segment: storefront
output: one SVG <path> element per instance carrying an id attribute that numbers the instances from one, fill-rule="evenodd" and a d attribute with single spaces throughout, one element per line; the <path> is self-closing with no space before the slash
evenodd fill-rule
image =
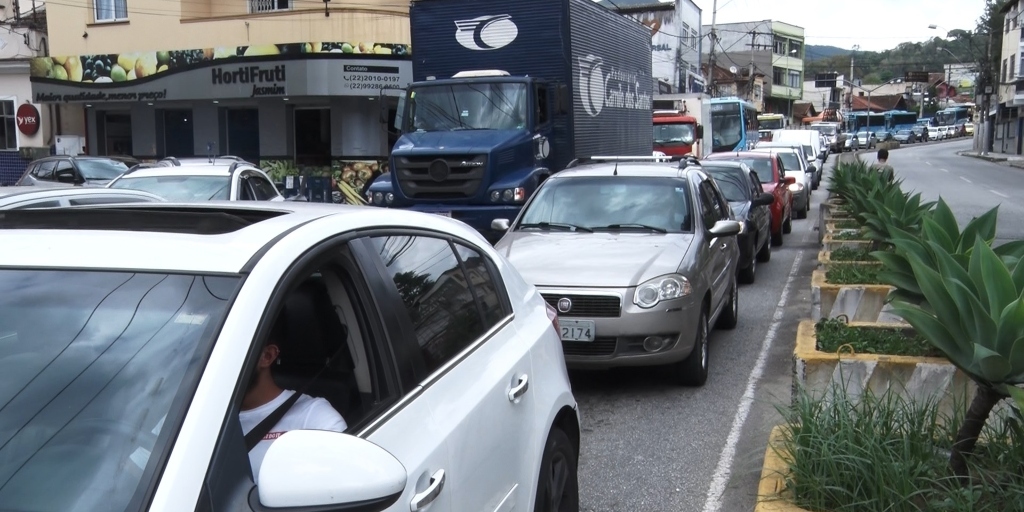
<path id="1" fill-rule="evenodd" d="M 174 156 L 236 155 L 258 163 L 280 181 L 287 175 L 323 171 L 359 187 L 371 171 L 386 162 L 391 138 L 381 119 L 393 116 L 394 95 L 384 96 L 381 89 L 405 87 L 412 79 L 411 64 L 408 45 L 331 43 L 300 43 L 292 44 L 132 54 L 42 58 L 33 63 L 32 92 L 35 103 L 61 104 L 63 109 L 85 109 L 84 133 L 88 155 L 127 155 L 143 160 Z"/>

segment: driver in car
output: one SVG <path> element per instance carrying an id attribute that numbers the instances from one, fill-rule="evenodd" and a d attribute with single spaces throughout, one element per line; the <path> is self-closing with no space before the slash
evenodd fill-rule
<path id="1" fill-rule="evenodd" d="M 286 337 L 283 321 L 278 320 L 261 352 L 257 368 L 242 401 L 239 419 L 244 433 L 251 431 L 293 395 L 297 391 L 281 389 L 273 379 L 271 369 L 280 352 L 279 345 Z M 297 400 L 266 435 L 248 452 L 254 480 L 258 483 L 259 468 L 266 453 L 273 441 L 290 430 L 324 430 L 342 432 L 348 427 L 345 421 L 325 398 L 316 398 L 303 394 Z"/>

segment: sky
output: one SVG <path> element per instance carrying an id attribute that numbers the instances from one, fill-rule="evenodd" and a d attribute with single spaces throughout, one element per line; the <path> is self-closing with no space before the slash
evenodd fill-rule
<path id="1" fill-rule="evenodd" d="M 919 42 L 935 37 L 944 37 L 948 31 L 958 29 L 973 30 L 984 9 L 985 0 L 854 0 L 846 2 L 824 2 L 812 0 L 717 0 L 718 8 L 716 23 L 755 21 L 769 19 L 803 27 L 805 31 L 805 44 L 829 45 L 847 49 L 859 44 L 861 51 L 880 51 L 892 48 L 903 42 Z M 693 0 L 702 10 L 702 24 L 711 25 L 714 0 Z M 932 24 L 939 26 L 938 30 L 928 29 Z"/>

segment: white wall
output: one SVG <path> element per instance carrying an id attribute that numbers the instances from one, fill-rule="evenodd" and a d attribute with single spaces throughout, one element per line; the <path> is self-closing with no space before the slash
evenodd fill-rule
<path id="1" fill-rule="evenodd" d="M 24 28 L 12 28 L 5 27 L 0 32 L 0 65 L 0 99 L 14 101 L 16 110 L 20 105 L 32 100 L 31 84 L 29 80 L 30 66 L 27 59 L 41 54 L 39 50 L 45 47 L 45 36 L 35 31 Z M 27 136 L 17 130 L 18 147 L 47 147 L 50 142 L 50 111 L 48 107 L 33 103 L 40 114 L 40 128 L 34 136 Z"/>

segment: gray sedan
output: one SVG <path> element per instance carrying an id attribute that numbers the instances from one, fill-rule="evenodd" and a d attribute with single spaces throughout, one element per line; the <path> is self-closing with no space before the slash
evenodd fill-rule
<path id="1" fill-rule="evenodd" d="M 492 227 L 508 232 L 495 246 L 558 312 L 558 323 L 568 367 L 600 369 L 620 366 L 671 365 L 676 382 L 689 385 L 704 385 L 708 374 L 708 325 L 732 328 L 738 323 L 737 268 L 739 253 L 736 237 L 744 227 L 734 220 L 729 204 L 713 179 L 697 165 L 623 161 L 590 163 L 567 169 L 549 178 L 532 197 L 513 224 L 498 218 Z"/>

